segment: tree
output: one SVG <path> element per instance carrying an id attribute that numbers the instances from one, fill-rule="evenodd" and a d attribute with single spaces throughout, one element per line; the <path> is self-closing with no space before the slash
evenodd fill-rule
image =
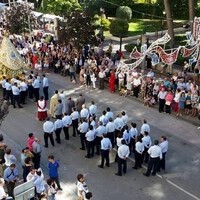
<path id="1" fill-rule="evenodd" d="M 166 14 L 167 20 L 167 22 L 168 32 L 171 38 L 170 42 L 170 46 L 173 47 L 174 45 L 174 34 L 173 25 L 173 21 L 171 13 L 170 2 L 170 0 L 164 0 L 164 6 Z"/>
<path id="2" fill-rule="evenodd" d="M 74 46 L 76 49 L 81 50 L 84 45 L 87 44 L 91 45 L 91 46 L 95 45 L 99 45 L 101 41 L 100 40 L 95 34 L 95 32 L 96 28 L 94 24 L 93 17 L 90 16 L 80 11 L 75 11 L 66 17 L 66 18 L 65 22 L 59 22 L 58 29 L 58 42 L 62 44 L 67 44 L 71 42 Z"/>
<path id="3" fill-rule="evenodd" d="M 128 21 L 130 21 L 132 18 L 132 11 L 130 7 L 126 6 L 121 6 L 117 8 L 116 13 L 116 17 L 120 19 L 124 19 Z"/>
<path id="4" fill-rule="evenodd" d="M 195 4 L 194 0 L 188 0 L 189 10 L 189 21 L 191 30 L 192 32 L 192 26 L 193 28 L 192 24 L 193 25 L 192 23 L 194 19 L 195 15 L 195 9 L 194 2 Z"/>
<path id="5" fill-rule="evenodd" d="M 129 25 L 127 20 L 119 19 L 115 19 L 111 22 L 110 27 L 110 33 L 114 36 L 120 37 L 120 52 L 121 50 L 122 42 L 122 38 L 125 36 L 127 36 L 128 32 Z"/>
<path id="6" fill-rule="evenodd" d="M 28 32 L 31 31 L 33 25 L 35 28 L 37 25 L 37 21 L 33 14 L 31 14 L 32 8 L 29 6 L 25 4 L 17 3 L 16 4 L 11 6 L 5 13 L 6 19 L 7 27 L 6 27 L 10 34 L 20 34 L 24 32 Z"/>
<path id="7" fill-rule="evenodd" d="M 78 1 L 79 0 L 55 0 L 57 1 L 53 0 L 44 0 L 44 11 L 55 14 L 56 15 L 65 16 L 69 14 L 71 14 L 69 13 L 75 10 L 80 10 L 82 9 Z"/>

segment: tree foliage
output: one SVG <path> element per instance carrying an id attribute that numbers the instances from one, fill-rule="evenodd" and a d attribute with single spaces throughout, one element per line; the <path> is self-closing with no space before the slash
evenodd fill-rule
<path id="1" fill-rule="evenodd" d="M 81 7 L 78 1 L 79 0 L 55 0 L 57 1 L 53 0 L 44 0 L 44 11 L 55 14 L 56 15 L 65 16 L 69 14 L 71 12 L 75 10 L 81 10 Z"/>
<path id="2" fill-rule="evenodd" d="M 113 36 L 122 37 L 127 36 L 128 32 L 129 25 L 127 20 L 119 19 L 115 19 L 111 22 L 110 27 L 110 32 Z"/>
<path id="3" fill-rule="evenodd" d="M 92 45 L 91 46 L 100 44 L 100 40 L 95 34 L 96 26 L 95 28 L 94 22 L 92 17 L 80 11 L 75 11 L 70 14 L 70 15 L 66 17 L 66 21 L 64 22 L 59 22 L 58 33 L 58 42 L 62 44 L 67 44 L 71 42 L 78 50 L 82 49 L 83 45 L 88 44 Z"/>
<path id="4" fill-rule="evenodd" d="M 117 8 L 116 13 L 116 17 L 120 19 L 124 19 L 128 21 L 130 21 L 132 17 L 132 11 L 130 7 L 126 6 L 121 6 Z"/>
<path id="5" fill-rule="evenodd" d="M 7 27 L 6 27 L 10 34 L 20 34 L 24 32 L 28 32 L 30 31 L 29 29 L 37 26 L 37 21 L 33 14 L 31 14 L 32 8 L 24 4 L 15 4 L 17 5 L 12 4 L 12 6 L 7 10 L 5 14 Z"/>

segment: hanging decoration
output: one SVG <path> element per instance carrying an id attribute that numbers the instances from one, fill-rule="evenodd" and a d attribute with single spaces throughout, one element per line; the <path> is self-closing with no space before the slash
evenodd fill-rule
<path id="1" fill-rule="evenodd" d="M 195 46 L 190 49 L 189 49 L 185 47 L 186 46 L 182 47 L 183 51 L 183 55 L 181 56 L 186 57 L 188 57 L 192 55 L 197 48 L 196 44 Z"/>
<path id="2" fill-rule="evenodd" d="M 136 46 L 135 46 L 130 54 L 129 58 L 130 57 L 132 59 L 138 59 L 142 57 L 144 55 L 138 51 Z"/>

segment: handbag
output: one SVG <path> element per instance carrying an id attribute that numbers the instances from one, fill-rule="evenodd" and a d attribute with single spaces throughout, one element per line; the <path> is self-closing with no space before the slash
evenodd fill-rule
<path id="1" fill-rule="evenodd" d="M 166 105 L 170 106 L 171 104 L 171 102 L 170 101 L 166 101 L 165 104 Z"/>

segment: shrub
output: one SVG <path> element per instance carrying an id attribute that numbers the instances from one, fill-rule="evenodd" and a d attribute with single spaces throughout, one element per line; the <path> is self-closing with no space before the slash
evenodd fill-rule
<path id="1" fill-rule="evenodd" d="M 112 21 L 109 28 L 110 28 L 110 32 L 113 36 L 122 37 L 126 36 L 128 33 L 129 24 L 128 23 L 126 20 L 118 19 L 116 19 Z"/>
<path id="2" fill-rule="evenodd" d="M 116 13 L 116 17 L 120 19 L 124 19 L 128 21 L 130 21 L 132 18 L 132 11 L 130 7 L 126 6 L 121 6 L 117 8 Z"/>

